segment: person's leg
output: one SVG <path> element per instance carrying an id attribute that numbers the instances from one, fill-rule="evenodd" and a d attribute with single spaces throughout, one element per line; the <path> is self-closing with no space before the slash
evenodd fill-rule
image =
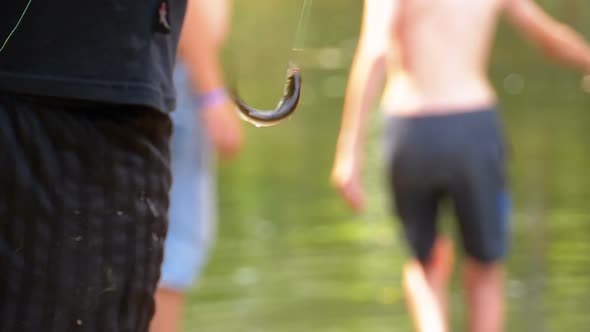
<path id="1" fill-rule="evenodd" d="M 211 174 L 197 164 L 194 153 L 184 154 L 173 151 L 173 165 L 174 183 L 171 191 L 170 222 L 168 236 L 165 243 L 165 251 L 161 278 L 157 292 L 156 301 L 156 314 L 151 326 L 151 332 L 182 332 L 182 316 L 186 290 L 192 286 L 206 262 L 212 235 L 209 223 L 213 223 L 212 206 L 212 200 L 209 196 L 215 194 L 210 187 L 211 183 Z M 199 150 L 195 147 L 196 141 L 192 140 L 184 144 L 191 144 L 193 152 Z M 173 150 L 179 145 L 173 143 Z"/>
<path id="2" fill-rule="evenodd" d="M 170 122 L 168 116 L 151 110 L 109 105 L 72 105 L 67 102 L 42 98 L 14 96 L 0 102 L 0 140 L 4 167 L 0 177 L 0 183 L 5 184 L 0 191 L 0 272 L 0 332 L 65 331 L 146 332 L 154 309 L 153 299 L 158 278 L 167 221 L 168 195 L 170 184 L 169 153 Z"/>
<path id="3" fill-rule="evenodd" d="M 506 251 L 507 243 L 506 219 L 507 209 L 506 205 L 498 202 L 504 201 L 504 198 L 495 198 L 481 199 L 487 195 L 482 189 L 478 191 L 470 191 L 469 195 L 457 195 L 462 198 L 457 208 L 460 221 L 463 242 L 467 256 L 463 269 L 463 278 L 468 314 L 468 324 L 470 332 L 498 332 L 503 331 L 504 317 L 504 269 L 502 261 Z M 483 203 L 487 201 L 493 202 L 493 204 Z"/>
<path id="4" fill-rule="evenodd" d="M 506 191 L 505 170 L 503 148 L 495 112 L 478 112 L 464 117 L 465 122 L 457 122 L 464 128 L 468 128 L 469 132 L 464 132 L 466 137 L 470 137 L 469 144 L 462 144 L 463 159 L 459 158 L 451 191 L 451 195 L 454 202 L 464 249 L 467 257 L 463 268 L 464 288 L 467 306 L 468 328 L 470 332 L 503 332 L 504 318 L 504 268 L 502 262 L 507 252 L 508 240 L 508 225 L 510 209 L 510 199 Z"/>
<path id="5" fill-rule="evenodd" d="M 151 332 L 182 332 L 182 315 L 184 307 L 185 292 L 198 277 L 206 262 L 213 236 L 213 228 L 215 223 L 213 178 L 208 166 L 201 167 L 188 155 L 182 155 L 173 150 L 173 172 L 175 180 L 171 191 L 170 224 L 168 235 L 165 245 L 165 251 L 161 278 L 156 295 L 156 313 L 151 326 Z M 183 164 L 190 167 L 190 170 L 182 170 Z"/>
<path id="6" fill-rule="evenodd" d="M 178 291 L 168 288 L 159 287 L 156 293 L 156 311 L 150 327 L 150 332 L 178 332 L 182 331 L 182 315 L 184 304 L 185 296 L 183 291 Z"/>
<path id="7" fill-rule="evenodd" d="M 447 331 L 444 314 L 440 307 L 439 302 L 427 279 L 422 265 L 416 260 L 412 260 L 405 263 L 403 274 L 403 287 L 406 298 L 408 309 L 410 312 L 416 332 L 440 332 Z"/>
<path id="8" fill-rule="evenodd" d="M 431 251 L 430 258 L 423 267 L 425 272 L 425 276 L 439 303 L 442 312 L 445 317 L 447 317 L 448 311 L 448 287 L 450 279 L 452 275 L 454 263 L 453 241 L 444 235 L 438 235 Z"/>
<path id="9" fill-rule="evenodd" d="M 432 331 L 448 331 L 448 305 L 447 288 L 452 272 L 454 255 L 451 241 L 440 234 L 433 247 L 430 259 L 423 263 L 416 259 L 409 260 L 404 266 L 403 271 L 403 287 L 408 302 L 408 306 L 410 311 L 417 331 L 431 332 Z"/>
<path id="10" fill-rule="evenodd" d="M 466 293 L 466 302 L 469 309 L 468 326 L 468 331 L 475 332 L 503 332 L 504 313 L 504 269 L 502 263 L 480 263 L 475 260 L 468 258 L 464 268 L 464 282 Z"/>
<path id="11" fill-rule="evenodd" d="M 436 215 L 438 194 L 422 192 L 416 189 L 402 188 L 401 181 L 394 182 L 395 200 L 398 213 L 403 225 L 407 241 L 411 248 L 414 258 L 410 259 L 404 266 L 403 273 L 403 286 L 414 323 L 417 331 L 448 331 L 448 319 L 446 315 L 447 299 L 447 287 L 452 269 L 453 259 L 452 244 L 445 236 L 437 235 L 436 224 Z"/>
<path id="12" fill-rule="evenodd" d="M 439 234 L 436 227 L 438 202 L 442 193 L 437 190 L 438 178 L 432 168 L 441 169 L 440 165 L 431 165 L 430 149 L 420 145 L 427 140 L 421 138 L 427 132 L 422 127 L 423 121 L 406 118 L 393 117 L 386 132 L 387 144 L 386 155 L 390 162 L 388 176 L 389 188 L 396 212 L 402 224 L 405 235 L 413 256 L 403 267 L 403 286 L 409 308 L 417 331 L 447 331 L 448 320 L 446 316 L 447 298 L 446 289 L 452 269 L 453 259 L 452 245 L 450 241 Z"/>
<path id="13" fill-rule="evenodd" d="M 174 125 L 174 132 L 172 138 L 172 167 L 173 181 L 170 197 L 170 224 L 165 246 L 164 260 L 162 266 L 162 273 L 156 297 L 156 313 L 151 326 L 151 332 L 182 332 L 182 316 L 186 290 L 191 287 L 206 263 L 210 245 L 213 239 L 213 230 L 216 219 L 215 193 L 211 154 L 208 141 L 201 123 L 197 105 L 194 104 L 186 70 L 179 62 L 174 77 L 177 88 L 177 110 L 171 114 Z"/>
<path id="14" fill-rule="evenodd" d="M 506 243 L 506 235 L 502 235 L 500 229 L 505 226 L 480 227 L 474 225 L 473 221 L 470 226 L 465 226 L 466 222 L 462 221 L 462 231 L 463 241 L 467 255 L 463 268 L 463 280 L 467 307 L 469 332 L 498 332 L 503 331 L 504 315 L 504 269 L 502 259 L 504 255 Z M 479 218 L 489 225 L 503 224 L 503 220 L 497 219 L 493 222 L 487 218 Z M 494 232 L 493 227 L 499 230 Z M 467 219 L 472 221 L 477 219 Z"/>

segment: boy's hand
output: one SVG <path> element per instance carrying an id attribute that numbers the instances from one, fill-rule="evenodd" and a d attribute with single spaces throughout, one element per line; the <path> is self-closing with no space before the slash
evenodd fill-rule
<path id="1" fill-rule="evenodd" d="M 361 173 L 360 168 L 358 165 L 357 158 L 337 158 L 331 174 L 331 181 L 333 185 L 351 208 L 358 213 L 363 212 L 365 208 L 365 193 L 362 185 L 361 184 Z"/>
<path id="2" fill-rule="evenodd" d="M 233 158 L 238 153 L 240 148 L 243 143 L 243 131 L 238 118 L 234 110 L 234 105 L 229 100 L 223 103 L 218 103 L 207 108 L 200 110 L 203 118 L 205 129 L 210 140 L 223 160 L 227 160 Z"/>

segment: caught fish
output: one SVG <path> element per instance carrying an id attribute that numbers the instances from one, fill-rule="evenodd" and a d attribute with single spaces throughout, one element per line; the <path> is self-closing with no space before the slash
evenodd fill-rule
<path id="1" fill-rule="evenodd" d="M 272 126 L 289 117 L 296 109 L 300 98 L 301 88 L 301 76 L 300 71 L 297 67 L 292 65 L 289 68 L 287 72 L 287 81 L 285 85 L 284 94 L 277 106 L 274 110 L 259 110 L 248 105 L 242 100 L 234 90 L 231 94 L 231 96 L 236 105 L 241 117 L 246 121 L 251 123 L 258 127 Z"/>

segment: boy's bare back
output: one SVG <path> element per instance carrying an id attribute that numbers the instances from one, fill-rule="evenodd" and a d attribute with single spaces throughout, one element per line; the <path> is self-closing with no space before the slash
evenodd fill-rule
<path id="1" fill-rule="evenodd" d="M 498 16 L 504 0 L 405 0 L 399 5 L 392 46 L 392 51 L 398 50 L 390 63 L 388 82 L 383 98 L 383 105 L 386 112 L 409 115 L 414 114 L 461 111 L 471 109 L 475 106 L 494 102 L 495 96 L 486 76 L 486 72 L 489 55 Z"/>
<path id="2" fill-rule="evenodd" d="M 385 112 L 404 115 L 462 112 L 495 102 L 495 94 L 487 77 L 488 61 L 498 19 L 501 13 L 506 12 L 513 25 L 530 40 L 552 57 L 572 65 L 588 69 L 588 51 L 584 42 L 572 30 L 548 16 L 533 0 L 406 0 L 398 2 L 392 23 L 391 61 L 388 70 L 388 81 L 384 93 L 382 103 Z"/>

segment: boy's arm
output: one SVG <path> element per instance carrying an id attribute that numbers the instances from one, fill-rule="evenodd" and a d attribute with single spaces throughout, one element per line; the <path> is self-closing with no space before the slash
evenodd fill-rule
<path id="1" fill-rule="evenodd" d="M 238 152 L 243 140 L 242 128 L 234 110 L 234 106 L 225 93 L 225 85 L 220 57 L 220 51 L 227 34 L 229 24 L 230 2 L 226 0 L 189 0 L 184 24 L 179 45 L 179 56 L 186 65 L 192 86 L 201 96 L 201 114 L 205 128 L 211 141 L 224 160 L 232 157 Z"/>
<path id="2" fill-rule="evenodd" d="M 578 33 L 570 27 L 556 20 L 550 16 L 537 4 L 532 0 L 506 0 L 505 9 L 512 24 L 518 28 L 523 34 L 542 50 L 549 57 L 560 62 L 585 71 L 590 72 L 590 47 L 582 35 Z"/>
<path id="3" fill-rule="evenodd" d="M 189 0 L 184 24 L 180 39 L 178 52 L 181 59 L 187 63 L 190 71 L 191 81 L 195 88 L 202 93 L 206 93 L 224 86 L 222 68 L 219 59 L 220 50 L 225 40 L 229 25 L 229 19 L 230 3 L 226 0 L 218 0 L 214 1 L 204 0 Z"/>
<path id="4" fill-rule="evenodd" d="M 344 112 L 337 144 L 337 150 L 331 177 L 332 182 L 341 193 L 349 205 L 358 212 L 364 208 L 364 197 L 360 182 L 360 175 L 364 137 L 367 118 L 367 114 L 371 107 L 381 86 L 386 70 L 387 56 L 394 38 L 393 32 L 396 22 L 399 4 L 399 0 L 365 0 L 363 14 L 360 38 L 358 43 L 348 81 L 344 103 Z"/>

